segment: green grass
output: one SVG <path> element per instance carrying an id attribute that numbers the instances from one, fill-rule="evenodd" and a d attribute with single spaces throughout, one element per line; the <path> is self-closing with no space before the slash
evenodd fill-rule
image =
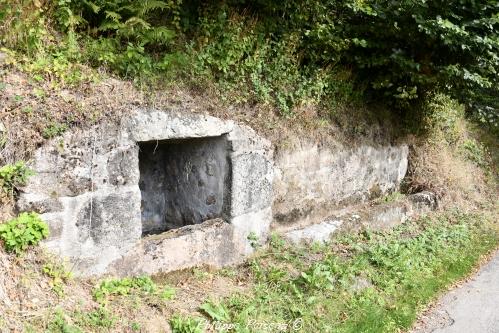
<path id="1" fill-rule="evenodd" d="M 411 326 L 420 310 L 449 285 L 469 273 L 483 254 L 488 253 L 498 245 L 498 233 L 489 227 L 482 216 L 455 212 L 439 216 L 433 220 L 425 219 L 403 225 L 390 232 L 380 233 L 364 233 L 360 235 L 345 237 L 328 246 L 315 246 L 311 248 L 292 248 L 274 239 L 273 245 L 269 252 L 253 260 L 249 266 L 256 285 L 249 292 L 235 294 L 218 304 L 209 303 L 203 308 L 213 320 L 237 324 L 238 331 L 271 332 L 277 328 L 292 332 L 298 325 L 302 332 L 394 332 Z M 320 260 L 309 260 L 318 256 Z"/>
<path id="2" fill-rule="evenodd" d="M 160 276 L 103 280 L 95 285 L 92 294 L 99 305 L 90 310 L 59 308 L 51 312 L 44 321 L 30 322 L 32 331 L 72 332 L 138 331 L 148 326 L 143 320 L 146 313 L 160 313 L 165 325 L 169 324 L 173 332 L 341 332 L 398 332 L 410 328 L 422 309 L 455 282 L 468 275 L 482 258 L 499 245 L 498 227 L 492 223 L 495 212 L 470 214 L 452 211 L 406 223 L 390 231 L 341 235 L 326 245 L 292 246 L 274 234 L 267 249 L 262 249 L 242 266 L 209 273 L 199 267 L 176 281 L 186 282 L 186 287 L 178 286 L 179 295 L 184 295 L 187 288 L 199 295 L 199 307 L 185 311 L 184 303 L 191 304 L 191 300 L 175 296 L 175 289 L 169 286 L 173 282 Z M 236 285 L 244 286 L 221 298 L 204 289 L 204 281 L 219 278 L 229 287 Z M 192 284 L 187 282 L 196 280 L 199 284 Z"/>

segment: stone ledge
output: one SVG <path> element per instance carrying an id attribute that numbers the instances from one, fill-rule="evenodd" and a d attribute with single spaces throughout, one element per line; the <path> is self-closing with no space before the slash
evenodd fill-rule
<path id="1" fill-rule="evenodd" d="M 434 210 L 438 207 L 435 195 L 430 192 L 422 192 L 409 196 L 403 200 L 391 203 L 376 205 L 362 205 L 350 208 L 330 217 L 322 222 L 301 227 L 283 232 L 284 236 L 294 244 L 318 242 L 324 243 L 330 240 L 334 233 L 340 230 L 357 231 L 361 229 L 380 230 L 384 230 L 392 228 L 403 223 L 409 219 L 414 218 Z"/>
<path id="2" fill-rule="evenodd" d="M 120 276 L 161 273 L 191 267 L 204 265 L 220 267 L 242 261 L 244 250 L 234 240 L 234 226 L 220 219 L 206 221 L 193 227 L 189 226 L 167 232 L 163 234 L 146 237 L 119 259 L 110 264 L 109 272 Z"/>

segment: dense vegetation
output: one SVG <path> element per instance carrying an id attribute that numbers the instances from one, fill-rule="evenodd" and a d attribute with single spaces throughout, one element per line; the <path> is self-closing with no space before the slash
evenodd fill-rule
<path id="1" fill-rule="evenodd" d="M 17 54 L 25 68 L 37 75 L 55 77 L 69 84 L 89 79 L 78 65 L 83 64 L 108 68 L 123 76 L 142 82 L 163 82 L 183 77 L 185 82 L 198 85 L 214 83 L 225 98 L 243 102 L 260 102 L 275 106 L 285 115 L 292 115 L 294 107 L 309 103 L 326 105 L 326 110 L 356 101 L 390 103 L 394 108 L 413 111 L 429 93 L 442 92 L 460 100 L 481 121 L 497 128 L 498 102 L 499 39 L 498 35 L 499 1 L 454 0 L 450 1 L 380 0 L 355 1 L 351 0 L 262 1 L 232 0 L 221 2 L 188 0 L 148 1 L 116 0 L 59 0 L 55 1 L 1 0 L 0 5 L 0 32 L 3 45 Z"/>

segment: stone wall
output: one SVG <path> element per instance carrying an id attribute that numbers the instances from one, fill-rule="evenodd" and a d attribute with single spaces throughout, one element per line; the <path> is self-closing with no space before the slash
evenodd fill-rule
<path id="1" fill-rule="evenodd" d="M 301 140 L 300 144 L 292 148 L 279 151 L 275 157 L 274 202 L 273 208 L 274 220 L 273 229 L 290 229 L 297 224 L 311 224 L 322 220 L 331 214 L 332 210 L 378 197 L 397 189 L 407 171 L 408 159 L 408 146 L 404 144 L 396 145 L 383 145 L 366 144 L 355 147 L 340 146 L 331 148 Z"/>
<path id="2" fill-rule="evenodd" d="M 330 241 L 333 234 L 341 230 L 349 232 L 358 232 L 362 230 L 378 231 L 393 228 L 412 218 L 416 218 L 433 210 L 436 209 L 437 201 L 436 196 L 430 192 L 421 192 L 416 194 L 401 197 L 391 202 L 385 202 L 378 200 L 373 202 L 363 203 L 348 207 L 339 211 L 331 212 L 329 216 L 318 223 L 296 228 L 283 232 L 285 238 L 295 244 L 304 243 L 323 242 Z"/>

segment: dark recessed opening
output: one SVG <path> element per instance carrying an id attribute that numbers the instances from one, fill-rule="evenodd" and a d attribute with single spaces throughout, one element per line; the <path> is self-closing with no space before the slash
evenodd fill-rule
<path id="1" fill-rule="evenodd" d="M 225 136 L 175 140 L 154 141 L 139 143 L 139 158 L 140 180 L 139 184 L 142 198 L 141 206 L 142 212 L 142 235 L 161 233 L 168 230 L 192 224 L 197 224 L 213 218 L 223 217 L 228 208 L 230 164 L 228 157 L 228 144 Z"/>

